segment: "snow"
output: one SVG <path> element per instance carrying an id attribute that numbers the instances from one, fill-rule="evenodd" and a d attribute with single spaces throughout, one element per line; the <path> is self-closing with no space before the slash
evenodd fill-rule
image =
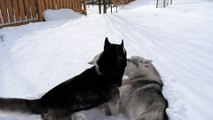
<path id="1" fill-rule="evenodd" d="M 81 16 L 80 14 L 75 12 L 71 9 L 65 9 L 53 10 L 47 9 L 49 10 L 44 11 L 43 15 L 45 20 L 47 21 L 56 20 L 61 20 L 72 19 L 77 18 Z"/>
<path id="2" fill-rule="evenodd" d="M 97 54 L 102 51 L 103 47 L 104 39 L 107 36 L 111 42 L 118 43 L 123 39 L 125 47 L 127 51 L 128 57 L 135 55 L 142 56 L 149 59 L 152 59 L 154 64 L 162 76 L 164 84 L 163 93 L 170 103 L 167 112 L 171 120 L 209 120 L 213 119 L 212 109 L 213 105 L 213 94 L 210 92 L 213 91 L 213 73 L 213 41 L 212 37 L 213 33 L 213 1 L 209 0 L 183 0 L 173 1 L 173 4 L 165 8 L 155 8 L 155 0 L 138 0 L 128 5 L 120 7 L 118 13 L 113 12 L 112 14 L 100 15 L 94 9 L 97 7 L 89 7 L 88 16 L 69 14 L 74 17 L 64 19 L 62 15 L 69 16 L 63 11 L 56 15 L 50 15 L 51 21 L 36 23 L 15 27 L 9 27 L 0 29 L 0 35 L 5 40 L 0 42 L 0 97 L 40 98 L 44 93 L 60 83 L 80 73 L 91 66 L 87 64 Z M 105 116 L 103 111 L 94 109 L 86 113 L 87 120 L 127 120 L 124 116 L 120 114 L 116 116 Z M 0 113 L 0 120 L 40 120 L 40 117 L 35 115 L 24 115 L 5 113 Z M 55 17 L 63 19 L 58 21 Z"/>

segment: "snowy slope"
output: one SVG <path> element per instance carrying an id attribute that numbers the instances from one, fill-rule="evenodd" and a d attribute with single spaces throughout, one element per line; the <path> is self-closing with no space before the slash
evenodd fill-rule
<path id="1" fill-rule="evenodd" d="M 128 53 L 128 56 L 137 55 L 152 59 L 154 64 L 162 75 L 165 85 L 163 92 L 169 103 L 168 114 L 171 120 L 209 120 L 213 119 L 212 109 L 213 105 L 213 94 L 210 92 L 213 91 L 213 82 L 211 78 L 213 78 L 213 41 L 212 37 L 213 33 L 213 1 L 209 0 L 173 0 L 173 4 L 164 9 L 155 9 L 155 0 L 137 0 L 129 5 L 121 8 L 118 13 L 103 15 L 93 14 L 93 12 L 87 16 L 79 16 L 75 19 L 37 23 L 16 27 L 12 27 L 0 29 L 0 35 L 3 34 L 5 40 L 0 42 L 0 97 L 10 97 L 33 98 L 37 98 L 56 85 L 80 73 L 87 68 L 91 66 L 86 63 L 103 49 L 104 38 L 108 36 L 111 42 L 120 43 L 121 39 L 124 39 L 124 43 Z M 95 109 L 89 112 L 87 120 L 126 120 L 122 115 L 107 117 L 102 112 Z M 13 115 L 4 113 L 0 113 L 0 120 L 40 120 L 40 116 L 33 116 Z"/>

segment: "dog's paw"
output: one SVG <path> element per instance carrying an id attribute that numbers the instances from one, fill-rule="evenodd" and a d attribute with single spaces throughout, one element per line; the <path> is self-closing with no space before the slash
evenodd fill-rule
<path id="1" fill-rule="evenodd" d="M 83 114 L 79 113 L 78 114 L 74 114 L 72 117 L 72 120 L 85 120 L 86 118 L 87 117 Z"/>

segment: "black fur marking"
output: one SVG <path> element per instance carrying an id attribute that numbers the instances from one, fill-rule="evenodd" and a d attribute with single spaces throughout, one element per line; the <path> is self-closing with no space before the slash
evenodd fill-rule
<path id="1" fill-rule="evenodd" d="M 121 44 L 122 45 L 113 44 L 109 43 L 108 39 L 106 37 L 104 49 L 105 52 L 102 53 L 98 61 L 97 60 L 97 64 L 99 67 L 100 72 L 107 76 L 109 75 L 112 76 L 117 79 L 114 84 L 115 84 L 120 87 L 122 84 L 122 80 L 121 80 L 126 66 L 127 64 L 126 52 L 123 46 L 123 40 Z M 115 59 L 110 59 L 113 58 Z"/>

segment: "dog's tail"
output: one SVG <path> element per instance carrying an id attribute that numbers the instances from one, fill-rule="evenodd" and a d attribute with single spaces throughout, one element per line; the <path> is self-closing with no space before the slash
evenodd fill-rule
<path id="1" fill-rule="evenodd" d="M 43 108 L 42 107 L 40 104 L 40 99 L 32 100 L 23 99 L 9 98 L 0 98 L 0 109 L 1 111 L 10 112 L 26 113 L 29 114 L 39 114 L 41 113 Z"/>

